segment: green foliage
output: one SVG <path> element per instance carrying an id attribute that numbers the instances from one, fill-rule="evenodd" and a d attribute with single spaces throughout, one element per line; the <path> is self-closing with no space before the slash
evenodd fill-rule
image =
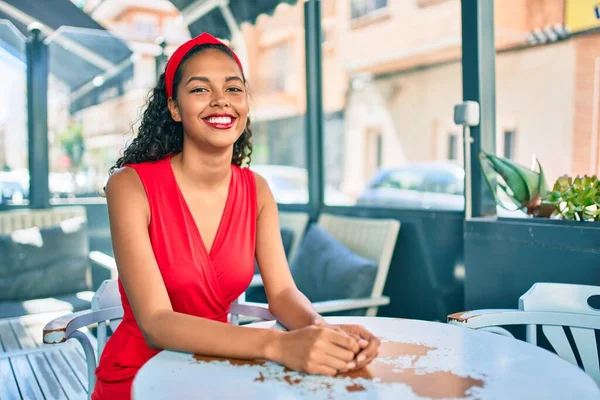
<path id="1" fill-rule="evenodd" d="M 481 151 L 480 156 L 480 160 L 484 177 L 496 199 L 498 204 L 506 208 L 496 195 L 495 185 L 500 189 L 505 192 L 508 198 L 513 202 L 517 209 L 522 209 L 526 208 L 528 213 L 535 214 L 536 209 L 541 205 L 541 199 L 548 193 L 548 188 L 542 167 L 538 160 L 538 166 L 539 172 L 534 171 L 512 161 L 498 157 Z M 496 181 L 494 185 L 491 181 Z"/>
<path id="2" fill-rule="evenodd" d="M 84 150 L 84 142 L 82 128 L 81 124 L 71 123 L 65 131 L 61 132 L 57 136 L 60 143 L 71 160 L 72 165 L 76 167 L 80 166 Z"/>
<path id="3" fill-rule="evenodd" d="M 558 178 L 552 190 L 547 196 L 546 200 L 555 206 L 555 210 L 552 216 L 559 216 L 564 219 L 568 220 L 583 221 L 600 221 L 600 182 L 596 176 L 590 177 L 586 175 L 582 177 L 578 176 L 574 179 L 569 176 L 565 175 Z"/>

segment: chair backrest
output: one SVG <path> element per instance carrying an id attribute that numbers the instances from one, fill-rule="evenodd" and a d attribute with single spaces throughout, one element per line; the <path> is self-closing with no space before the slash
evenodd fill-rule
<path id="1" fill-rule="evenodd" d="M 122 305 L 117 280 L 105 280 L 100 286 L 92 298 L 91 305 L 91 309 L 95 311 Z M 114 332 L 120 323 L 122 319 L 118 319 L 110 321 L 103 321 L 98 324 L 97 337 L 97 352 L 98 362 L 107 340 L 107 325 Z"/>
<path id="2" fill-rule="evenodd" d="M 67 206 L 63 207 L 54 207 L 43 209 L 25 209 L 9 210 L 0 212 L 0 235 L 9 235 L 14 231 L 36 227 L 41 228 L 47 228 L 58 225 L 62 222 L 77 217 L 86 217 L 86 209 L 81 206 Z"/>
<path id="3" fill-rule="evenodd" d="M 294 234 L 291 247 L 288 256 L 288 261 L 292 260 L 298 247 L 301 242 L 309 221 L 309 215 L 305 212 L 299 212 L 279 211 L 279 221 L 280 227 L 290 229 Z"/>
<path id="4" fill-rule="evenodd" d="M 374 261 L 378 263 L 378 270 L 373 287 L 371 296 L 376 297 L 381 296 L 387 277 L 391 260 L 395 247 L 400 227 L 400 222 L 393 219 L 371 219 L 341 216 L 323 213 L 318 220 L 318 224 L 337 240 L 355 253 L 361 256 Z"/>
<path id="5" fill-rule="evenodd" d="M 583 324 L 576 326 L 572 324 L 564 326 L 560 324 L 560 313 L 585 316 L 596 316 L 600 321 L 600 309 L 593 306 L 600 296 L 600 287 L 596 286 L 555 283 L 535 283 L 519 300 L 519 310 L 526 312 L 552 312 L 558 315 L 556 324 L 548 325 L 542 325 L 542 331 L 559 356 L 575 365 L 579 365 L 574 351 L 578 352 L 584 370 L 600 385 L 600 363 L 598 353 L 598 346 L 594 327 Z M 527 341 L 536 345 L 535 327 L 528 328 Z M 573 347 L 567 335 L 569 330 L 573 339 Z"/>

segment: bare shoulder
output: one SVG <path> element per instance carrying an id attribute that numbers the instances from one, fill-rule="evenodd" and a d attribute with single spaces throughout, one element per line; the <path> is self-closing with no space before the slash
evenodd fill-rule
<path id="1" fill-rule="evenodd" d="M 107 197 L 119 197 L 119 195 L 125 193 L 132 194 L 140 190 L 144 190 L 142 183 L 136 171 L 130 167 L 123 167 L 118 169 L 110 176 L 106 185 L 106 191 Z"/>
<path id="2" fill-rule="evenodd" d="M 147 202 L 146 193 L 140 178 L 135 170 L 130 167 L 122 167 L 114 172 L 109 178 L 106 187 L 106 195 L 109 208 L 118 208 L 122 213 L 132 209 L 145 210 L 147 214 L 149 209 Z"/>

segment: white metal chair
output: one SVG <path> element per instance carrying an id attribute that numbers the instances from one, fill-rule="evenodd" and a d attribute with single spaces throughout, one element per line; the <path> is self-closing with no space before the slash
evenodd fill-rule
<path id="1" fill-rule="evenodd" d="M 387 277 L 391 260 L 395 247 L 400 227 L 400 222 L 393 219 L 372 219 L 340 216 L 322 213 L 317 223 L 327 231 L 337 240 L 358 255 L 377 262 L 378 269 L 370 297 L 357 299 L 347 299 L 313 302 L 313 306 L 318 313 L 329 313 L 363 309 L 367 309 L 366 316 L 376 316 L 379 307 L 390 303 L 390 299 L 382 294 Z M 238 304 L 266 307 L 266 304 L 261 303 L 247 302 L 241 297 Z M 253 321 L 257 318 L 243 318 L 239 320 L 232 315 L 236 323 Z"/>
<path id="2" fill-rule="evenodd" d="M 448 316 L 448 323 L 491 332 L 515 338 L 512 334 L 501 326 L 520 325 L 526 325 L 526 341 L 537 346 L 537 326 L 541 324 L 543 333 L 559 356 L 577 366 L 575 351 L 579 354 L 584 369 L 600 386 L 600 365 L 595 334 L 595 330 L 600 329 L 600 308 L 594 308 L 593 303 L 600 299 L 600 287 L 595 286 L 554 283 L 535 283 L 519 300 L 519 309 L 490 309 L 478 310 L 456 313 Z M 565 329 L 569 329 L 573 337 L 574 347 L 570 344 Z"/>
<path id="3" fill-rule="evenodd" d="M 91 309 L 69 314 L 55 319 L 46 324 L 43 333 L 43 342 L 47 344 L 58 344 L 73 338 L 78 340 L 82 345 L 86 357 L 88 380 L 88 399 L 90 397 L 95 385 L 95 370 L 107 340 L 107 328 L 116 329 L 123 316 L 123 310 L 117 280 L 105 280 L 93 296 Z M 232 312 L 236 315 L 248 315 L 258 319 L 272 320 L 276 319 L 265 307 L 234 304 L 232 306 Z M 93 346 L 89 339 L 80 329 L 98 323 L 97 336 L 97 354 L 95 354 Z"/>

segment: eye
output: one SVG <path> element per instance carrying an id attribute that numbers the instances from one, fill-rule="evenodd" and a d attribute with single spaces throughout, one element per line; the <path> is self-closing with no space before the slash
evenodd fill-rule
<path id="1" fill-rule="evenodd" d="M 242 92 L 243 90 L 241 88 L 237 87 L 231 87 L 227 89 L 228 91 L 237 92 Z"/>
<path id="2" fill-rule="evenodd" d="M 198 87 L 197 88 L 193 88 L 190 92 L 191 93 L 197 93 L 207 91 L 207 89 L 206 88 Z"/>

